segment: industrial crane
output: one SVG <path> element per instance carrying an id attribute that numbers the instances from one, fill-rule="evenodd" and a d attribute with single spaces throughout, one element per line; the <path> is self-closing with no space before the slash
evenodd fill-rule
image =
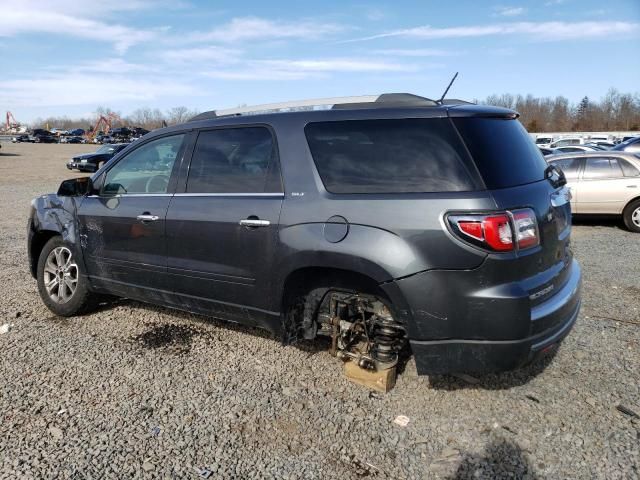
<path id="1" fill-rule="evenodd" d="M 86 135 L 87 139 L 91 141 L 97 136 L 100 131 L 107 135 L 111 129 L 113 123 L 117 121 L 121 121 L 120 117 L 112 112 L 105 115 L 100 115 L 95 125 Z"/>
<path id="2" fill-rule="evenodd" d="M 6 113 L 6 117 L 5 130 L 10 133 L 18 133 L 20 130 L 21 124 L 16 120 L 11 111 L 7 111 Z"/>

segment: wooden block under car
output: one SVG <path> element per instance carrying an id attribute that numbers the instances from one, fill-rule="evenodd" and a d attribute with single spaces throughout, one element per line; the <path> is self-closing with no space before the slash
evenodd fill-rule
<path id="1" fill-rule="evenodd" d="M 361 368 L 355 362 L 349 361 L 344 364 L 344 375 L 351 381 L 364 386 L 370 389 L 380 392 L 385 393 L 389 391 L 395 386 L 396 374 L 396 367 L 379 371 L 372 371 Z"/>

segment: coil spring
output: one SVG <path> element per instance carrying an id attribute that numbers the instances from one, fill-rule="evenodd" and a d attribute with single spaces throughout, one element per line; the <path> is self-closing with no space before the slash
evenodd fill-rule
<path id="1" fill-rule="evenodd" d="M 404 342 L 404 330 L 402 326 L 396 323 L 391 319 L 385 319 L 379 317 L 377 322 L 374 324 L 373 335 L 373 344 L 371 352 L 372 357 L 379 362 L 388 363 L 397 361 L 398 353 L 402 347 Z"/>

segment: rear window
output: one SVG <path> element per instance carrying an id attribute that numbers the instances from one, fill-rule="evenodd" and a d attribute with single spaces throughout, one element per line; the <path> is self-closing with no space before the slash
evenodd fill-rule
<path id="1" fill-rule="evenodd" d="M 454 122 L 465 142 L 477 167 L 488 189 L 498 189 L 531 183 L 544 179 L 544 172 L 547 165 L 542 154 L 519 121 L 511 119 L 491 118 L 455 118 Z"/>
<path id="2" fill-rule="evenodd" d="M 383 120 L 358 120 L 310 123 L 304 129 L 313 158 L 325 187 L 329 192 L 342 194 L 359 193 L 413 193 L 469 191 L 476 190 L 478 186 L 470 173 L 468 156 L 450 121 L 446 119 L 387 119 Z"/>

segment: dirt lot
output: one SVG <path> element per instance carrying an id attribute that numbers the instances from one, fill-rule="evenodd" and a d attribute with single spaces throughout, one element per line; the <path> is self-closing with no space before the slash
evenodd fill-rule
<path id="1" fill-rule="evenodd" d="M 26 267 L 26 222 L 30 198 L 56 189 L 61 180 L 74 175 L 63 166 L 71 154 L 93 150 L 93 146 L 3 144 L 0 153 L 0 190 L 2 202 L 0 221 L 0 324 L 14 324 L 10 332 L 0 335 L 0 478 L 198 478 L 213 472 L 210 478 L 632 478 L 640 477 L 640 420 L 631 414 L 640 412 L 640 237 L 623 230 L 615 223 L 581 223 L 573 228 L 574 251 L 584 270 L 584 307 L 575 328 L 554 359 L 517 372 L 468 382 L 454 377 L 418 377 L 411 360 L 391 393 L 379 396 L 346 381 L 340 373 L 341 363 L 319 347 L 285 348 L 266 333 L 124 300 L 83 318 L 59 319 L 43 307 Z M 392 423 L 399 414 L 410 418 L 406 428 Z M 623 414 L 618 404 L 632 411 Z"/>

